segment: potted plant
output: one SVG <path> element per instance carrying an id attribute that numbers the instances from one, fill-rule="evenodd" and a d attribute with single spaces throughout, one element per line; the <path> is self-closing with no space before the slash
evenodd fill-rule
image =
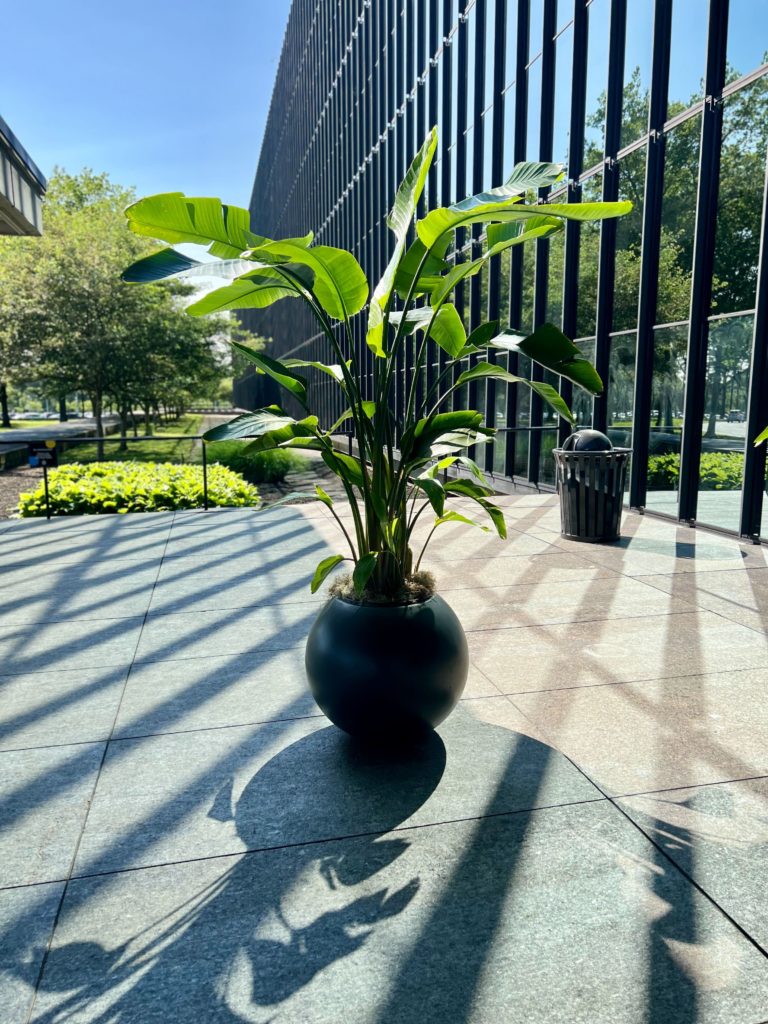
<path id="1" fill-rule="evenodd" d="M 300 300 L 311 310 L 334 358 L 329 363 L 275 358 L 233 341 L 239 353 L 282 386 L 302 412 L 296 417 L 275 405 L 240 416 L 206 434 L 206 440 L 252 438 L 250 449 L 299 448 L 316 450 L 342 483 L 349 507 L 344 513 L 318 485 L 315 497 L 326 505 L 340 528 L 341 550 L 319 563 L 310 588 L 315 592 L 338 565 L 349 561 L 352 573 L 334 579 L 331 598 L 320 613 L 308 638 L 306 660 L 309 682 L 319 706 L 337 725 L 353 734 L 402 737 L 439 724 L 460 698 L 468 670 L 467 646 L 461 625 L 422 567 L 423 551 L 439 526 L 453 522 L 488 529 L 465 512 L 471 501 L 503 539 L 507 534 L 502 512 L 490 499 L 493 492 L 467 451 L 494 435 L 480 411 L 450 408 L 449 400 L 464 384 L 489 378 L 530 387 L 570 423 L 574 417 L 557 391 L 547 383 L 522 379 L 488 358 L 487 353 L 519 352 L 595 395 L 603 389 L 598 373 L 556 326 L 543 324 L 527 337 L 484 322 L 468 335 L 451 297 L 455 288 L 506 249 L 560 232 L 568 219 L 583 221 L 619 216 L 632 209 L 629 203 L 549 204 L 526 203 L 526 194 L 550 187 L 563 176 L 560 164 L 519 163 L 505 184 L 446 208 L 435 208 L 413 223 L 437 142 L 432 129 L 397 192 L 388 223 L 394 235 L 394 250 L 383 276 L 371 293 L 363 270 L 350 252 L 312 243 L 314 235 L 273 241 L 252 233 L 248 212 L 211 198 L 189 198 L 178 192 L 141 199 L 125 211 L 132 231 L 170 243 L 202 243 L 221 262 L 204 266 L 169 247 L 135 263 L 122 275 L 126 281 L 147 282 L 214 270 L 230 282 L 191 304 L 190 315 L 267 306 L 279 300 Z M 343 394 L 346 411 L 332 424 L 321 424 L 310 408 L 309 372 L 329 375 Z M 375 356 L 372 391 L 364 389 L 351 319 L 368 304 L 365 341 Z M 486 225 L 487 246 L 479 258 L 463 261 L 450 252 L 457 232 L 477 224 Z M 396 412 L 393 389 L 397 360 L 405 346 L 412 346 L 413 374 L 402 412 Z M 445 352 L 445 368 L 430 387 L 420 385 L 430 339 Z M 334 433 L 349 420 L 358 446 L 353 456 L 334 447 Z M 449 469 L 467 472 L 445 480 Z"/>

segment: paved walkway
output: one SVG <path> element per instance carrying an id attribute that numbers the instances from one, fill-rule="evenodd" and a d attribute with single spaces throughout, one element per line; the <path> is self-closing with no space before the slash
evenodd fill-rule
<path id="1" fill-rule="evenodd" d="M 307 592 L 313 566 L 338 545 L 323 507 L 308 505 L 261 514 L 248 510 L 0 523 L 0 1019 L 5 1022 L 372 1024 L 759 1024 L 768 1020 L 768 740 L 766 636 L 768 569 L 766 549 L 629 515 L 622 543 L 602 548 L 562 541 L 552 498 L 502 498 L 510 525 L 509 543 L 448 525 L 429 562 L 468 631 L 473 664 L 464 700 L 431 742 L 407 764 L 364 753 L 319 715 L 305 688 L 301 648 L 320 601 Z"/>

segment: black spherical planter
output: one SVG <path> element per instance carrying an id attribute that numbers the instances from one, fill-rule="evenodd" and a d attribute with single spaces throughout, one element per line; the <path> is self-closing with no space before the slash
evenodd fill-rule
<path id="1" fill-rule="evenodd" d="M 320 708 L 334 724 L 354 736 L 385 744 L 414 741 L 445 719 L 460 698 L 468 673 L 468 649 L 462 626 L 449 605 L 436 594 L 422 603 L 396 606 L 360 605 L 335 597 L 322 609 L 309 634 L 306 651 L 306 667 L 310 688 Z"/>

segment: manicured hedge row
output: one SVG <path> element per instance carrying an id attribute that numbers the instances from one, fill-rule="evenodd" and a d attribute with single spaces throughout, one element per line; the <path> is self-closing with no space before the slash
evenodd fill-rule
<path id="1" fill-rule="evenodd" d="M 50 471 L 48 476 L 51 511 L 56 515 L 142 512 L 197 508 L 203 507 L 203 474 L 201 466 L 154 463 L 123 462 L 111 463 L 69 464 Z M 259 500 L 258 490 L 235 473 L 219 464 L 208 467 L 208 501 L 211 506 L 237 507 L 258 505 Z M 46 512 L 44 492 L 42 481 L 36 491 L 20 495 L 18 511 L 21 517 L 45 516 Z"/>
<path id="2" fill-rule="evenodd" d="M 742 487 L 743 467 L 743 454 L 738 452 L 705 452 L 701 454 L 700 490 L 738 490 Z M 673 490 L 677 488 L 680 468 L 680 457 L 679 452 L 649 457 L 648 482 L 648 490 Z"/>
<path id="3" fill-rule="evenodd" d="M 308 466 L 308 460 L 292 451 L 275 449 L 262 452 L 250 452 L 244 451 L 250 442 L 236 441 L 226 441 L 208 443 L 206 455 L 208 462 L 215 462 L 223 465 L 240 474 L 251 483 L 274 483 L 284 480 L 288 472 L 305 470 Z"/>

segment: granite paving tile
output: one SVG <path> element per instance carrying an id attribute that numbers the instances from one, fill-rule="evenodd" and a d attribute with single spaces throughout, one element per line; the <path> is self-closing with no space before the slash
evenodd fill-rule
<path id="1" fill-rule="evenodd" d="M 0 628 L 0 675 L 101 667 L 118 668 L 129 664 L 133 656 L 144 617 L 125 617 L 121 618 L 107 618 L 96 622 L 80 619 L 51 622 L 22 624 Z"/>
<path id="2" fill-rule="evenodd" d="M 768 693 L 768 667 L 753 670 L 672 677 L 631 683 L 514 695 L 513 702 L 555 747 L 574 760 L 603 790 L 616 795 L 745 778 L 768 773 L 768 717 L 763 711 Z"/>
<path id="3" fill-rule="evenodd" d="M 122 559 L 114 563 L 107 558 L 88 566 L 73 564 L 57 565 L 51 572 L 44 564 L 34 571 L 30 568 L 18 574 L 9 573 L 10 580 L 4 576 L 0 597 L 0 621 L 4 625 L 52 621 L 64 619 L 97 619 L 143 615 L 147 611 L 158 572 L 158 561 L 151 560 L 149 566 L 135 560 L 126 565 Z"/>
<path id="4" fill-rule="evenodd" d="M 86 814 L 104 749 L 104 743 L 93 743 L 0 752 L 0 888 L 63 879 L 67 876 Z"/>
<path id="5" fill-rule="evenodd" d="M 42 960 L 50 938 L 64 887 L 63 882 L 0 890 L 0 1004 L 4 1024 L 24 1024 L 28 1021 Z"/>
<path id="6" fill-rule="evenodd" d="M 207 657 L 142 663 L 133 666 L 121 703 L 115 734 L 119 736 L 135 736 L 160 732 L 199 729 L 273 721 L 321 714 L 309 691 L 305 671 L 303 646 L 293 649 L 268 651 L 246 658 L 237 655 L 229 657 Z M 472 666 L 463 697 L 467 699 L 498 695 L 498 689 L 480 672 Z"/>
<path id="7" fill-rule="evenodd" d="M 419 825 L 492 813 L 602 798 L 596 788 L 561 755 L 535 738 L 523 717 L 504 697 L 464 700 L 423 749 L 410 754 L 369 751 L 320 718 L 111 742 L 79 850 L 75 871 L 79 875 L 178 860 L 239 852 L 246 848 L 264 848 L 389 829 L 390 802 L 415 785 L 424 791 L 404 824 Z M 248 841 L 232 826 L 233 817 L 248 816 Z"/>
<path id="8" fill-rule="evenodd" d="M 768 905 L 765 898 L 765 880 L 768 873 L 768 779 L 764 778 L 627 798 L 620 801 L 620 805 L 644 831 L 663 847 L 669 857 L 694 879 L 714 901 L 740 925 L 768 954 Z"/>
<path id="9" fill-rule="evenodd" d="M 0 676 L 0 750 L 49 745 L 88 742 L 108 738 L 112 726 L 129 667 L 113 668 L 106 666 L 100 669 L 85 668 L 4 676 Z"/>
<path id="10" fill-rule="evenodd" d="M 643 578 L 649 584 L 671 595 L 675 601 L 685 601 L 707 609 L 733 621 L 763 632 L 768 626 L 768 567 L 689 574 L 659 575 Z"/>
<path id="11" fill-rule="evenodd" d="M 269 571 L 248 568 L 241 570 L 239 564 L 230 563 L 228 571 L 209 573 L 205 571 L 181 570 L 177 567 L 167 567 L 154 589 L 150 605 L 151 613 L 185 612 L 189 614 L 219 609 L 245 608 L 258 605 L 313 604 L 319 608 L 328 598 L 325 587 L 312 596 L 310 589 L 316 563 L 324 556 L 320 551 L 309 565 L 296 571 L 289 562 L 284 570 L 278 563 Z"/>
<path id="12" fill-rule="evenodd" d="M 224 608 L 191 614 L 176 612 L 164 614 L 149 613 L 142 632 L 135 659 L 139 662 L 181 658 L 188 659 L 216 655 L 241 655 L 247 659 L 265 651 L 286 649 L 303 645 L 316 616 L 318 607 L 316 602 L 298 602 L 238 609 Z"/>
<path id="13" fill-rule="evenodd" d="M 617 619 L 480 631 L 468 635 L 470 658 L 505 694 L 678 676 L 761 667 L 765 666 L 768 640 L 754 631 L 707 611 Z"/>
<path id="14" fill-rule="evenodd" d="M 757 1024 L 768 1015 L 768 960 L 608 801 L 398 831 L 427 793 L 411 776 L 411 787 L 389 786 L 386 833 L 73 881 L 68 889 L 32 1019 L 41 1022 L 64 1017 L 75 1024 L 108 1020 L 171 1024 L 194 1020 L 273 1021 L 277 1024 L 489 1024 L 517 1020 L 532 1024 L 648 1024 Z M 238 805 L 236 825 L 246 846 L 255 838 L 247 805 L 254 795 L 246 792 Z M 337 804 L 340 829 L 349 809 Z"/>
<path id="15" fill-rule="evenodd" d="M 439 593 L 444 593 L 459 589 L 474 589 L 531 584 L 544 586 L 577 580 L 604 579 L 618 576 L 615 571 L 595 563 L 589 559 L 555 549 L 537 554 L 521 555 L 508 558 L 490 559 L 468 559 L 460 562 L 432 564 L 427 556 L 423 565 L 435 575 Z"/>
<path id="16" fill-rule="evenodd" d="M 662 601 L 658 600 L 659 591 L 633 579 L 617 576 L 612 578 L 548 582 L 544 580 L 535 584 L 449 591 L 448 601 L 459 616 L 466 631 L 558 623 L 652 616 L 695 611 L 695 606 L 666 595 Z"/>

